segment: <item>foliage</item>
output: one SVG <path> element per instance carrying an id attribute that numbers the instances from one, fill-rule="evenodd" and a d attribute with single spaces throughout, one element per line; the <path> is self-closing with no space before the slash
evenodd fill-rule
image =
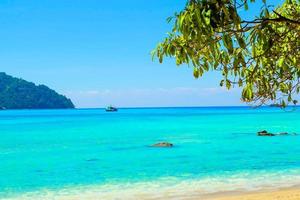
<path id="1" fill-rule="evenodd" d="M 4 109 L 38 109 L 69 108 L 74 108 L 74 106 L 70 99 L 69 99 L 64 96 L 60 95 L 53 90 L 49 89 L 47 86 L 43 85 L 36 86 L 35 84 L 27 81 L 9 76 L 4 73 L 0 73 L 0 108 Z"/>
<path id="2" fill-rule="evenodd" d="M 266 0 L 262 0 L 263 6 L 259 15 L 250 20 L 245 18 L 242 12 L 247 12 L 248 8 L 248 4 L 256 2 L 254 0 L 189 0 L 184 9 L 173 17 L 168 19 L 169 22 L 174 22 L 173 30 L 168 35 L 163 42 L 159 43 L 152 55 L 157 56 L 161 63 L 165 57 L 174 57 L 177 65 L 188 64 L 194 66 L 194 77 L 197 78 L 202 76 L 206 72 L 210 70 L 220 71 L 223 76 L 220 85 L 225 86 L 229 89 L 237 85 L 243 88 L 242 95 L 242 100 L 256 105 L 260 105 L 272 102 L 285 106 L 289 103 L 297 104 L 294 93 L 299 93 L 300 89 L 299 79 L 300 75 L 300 0 L 287 0 L 279 7 L 275 8 L 269 5 Z"/>

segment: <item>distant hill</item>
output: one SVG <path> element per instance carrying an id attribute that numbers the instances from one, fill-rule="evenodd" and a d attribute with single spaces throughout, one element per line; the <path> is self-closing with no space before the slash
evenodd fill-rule
<path id="1" fill-rule="evenodd" d="M 74 108 L 72 101 L 64 96 L 59 94 L 53 90 L 44 85 L 35 85 L 34 83 L 23 80 L 24 79 L 15 78 L 6 74 L 7 73 L 0 72 L 0 109 L 53 109 L 58 108 L 56 109 L 69 108 Z"/>

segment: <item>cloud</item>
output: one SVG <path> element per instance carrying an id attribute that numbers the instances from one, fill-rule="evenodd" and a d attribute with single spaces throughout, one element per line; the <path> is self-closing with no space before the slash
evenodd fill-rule
<path id="1" fill-rule="evenodd" d="M 64 92 L 66 95 L 71 98 L 77 107 L 104 107 L 111 104 L 124 107 L 155 106 L 198 106 L 217 105 L 240 104 L 238 95 L 240 91 L 237 89 L 227 90 L 226 88 L 218 87 L 201 88 L 187 87 L 175 87 L 173 88 L 144 88 L 116 89 L 103 89 L 99 90 L 95 89 L 91 90 L 73 91 Z M 229 101 L 232 100 L 229 96 L 234 96 L 239 101 Z M 225 99 L 224 98 L 226 94 L 229 98 Z"/>

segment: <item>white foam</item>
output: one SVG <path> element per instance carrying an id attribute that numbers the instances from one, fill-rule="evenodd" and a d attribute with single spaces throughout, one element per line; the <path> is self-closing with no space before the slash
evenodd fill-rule
<path id="1" fill-rule="evenodd" d="M 163 199 L 175 199 L 173 200 L 188 199 L 197 196 L 205 195 L 214 193 L 243 191 L 250 191 L 282 188 L 295 186 L 300 184 L 300 170 L 293 170 L 295 171 L 270 173 L 257 172 L 256 175 L 244 173 L 228 176 L 208 177 L 204 178 L 184 180 L 168 177 L 155 181 L 142 182 L 136 183 L 124 183 L 114 184 L 114 183 L 96 186 L 87 186 L 66 188 L 55 191 L 45 190 L 23 194 L 12 198 L 5 198 L 5 200 L 118 200 Z"/>

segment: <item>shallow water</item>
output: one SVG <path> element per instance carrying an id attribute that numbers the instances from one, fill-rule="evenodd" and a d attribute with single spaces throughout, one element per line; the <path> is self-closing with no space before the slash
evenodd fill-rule
<path id="1" fill-rule="evenodd" d="M 38 110 L 0 111 L 0 198 L 36 195 L 56 196 L 78 192 L 87 194 L 98 192 L 98 196 L 104 195 L 102 199 L 117 199 L 122 188 L 124 198 L 125 193 L 133 195 L 140 193 L 144 195 L 159 191 L 163 193 L 169 192 L 192 191 L 207 193 L 238 190 L 250 190 L 271 187 L 285 187 L 300 184 L 300 136 L 257 137 L 256 132 L 264 129 L 274 132 L 281 132 L 300 133 L 300 108 L 290 112 L 275 108 L 265 108 L 255 109 L 243 107 L 217 107 L 213 108 L 163 108 L 141 109 L 122 109 L 114 113 L 108 113 L 101 109 L 57 110 Z M 167 141 L 175 144 L 174 148 L 152 148 L 148 146 L 160 141 Z"/>

